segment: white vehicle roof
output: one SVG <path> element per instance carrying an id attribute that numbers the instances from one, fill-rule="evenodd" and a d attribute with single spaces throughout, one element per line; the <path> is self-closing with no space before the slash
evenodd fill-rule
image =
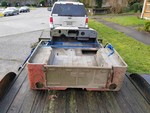
<path id="1" fill-rule="evenodd" d="M 77 2 L 65 1 L 57 1 L 59 2 L 55 2 L 55 4 L 70 4 L 79 5 L 83 5 L 83 3 Z"/>
<path id="2" fill-rule="evenodd" d="M 14 11 L 14 9 L 8 8 L 7 8 L 3 11 Z"/>
<path id="3" fill-rule="evenodd" d="M 29 7 L 24 6 L 19 9 L 27 9 Z"/>
<path id="4" fill-rule="evenodd" d="M 21 6 L 24 7 L 29 7 L 27 6 Z"/>
<path id="5" fill-rule="evenodd" d="M 7 7 L 6 10 L 11 10 L 18 9 L 16 7 Z"/>
<path id="6" fill-rule="evenodd" d="M 15 7 L 6 7 L 9 8 L 17 8 Z"/>

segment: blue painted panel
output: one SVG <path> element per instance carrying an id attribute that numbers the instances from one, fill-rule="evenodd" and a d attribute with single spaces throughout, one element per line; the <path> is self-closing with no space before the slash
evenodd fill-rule
<path id="1" fill-rule="evenodd" d="M 100 48 L 100 44 L 97 42 L 91 43 L 93 42 L 56 42 L 52 43 L 50 40 L 46 46 L 49 46 L 57 48 Z"/>

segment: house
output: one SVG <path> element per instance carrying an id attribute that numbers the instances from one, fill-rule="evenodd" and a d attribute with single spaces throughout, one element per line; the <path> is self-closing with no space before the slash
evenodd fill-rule
<path id="1" fill-rule="evenodd" d="M 141 16 L 141 18 L 148 19 L 150 20 L 150 0 L 144 0 L 143 9 Z"/>
<path id="2" fill-rule="evenodd" d="M 17 3 L 19 5 L 33 4 L 36 4 L 37 2 L 37 0 L 7 0 L 3 1 L 5 0 L 0 0 L 0 3 L 4 2 L 8 2 L 6 3 L 12 6 L 13 6 Z"/>
<path id="3" fill-rule="evenodd" d="M 111 6 L 115 4 L 116 6 L 116 4 L 120 4 L 122 7 L 126 7 L 128 5 L 128 1 L 126 0 L 102 0 L 102 6 L 105 6 L 103 7 L 107 6 Z M 96 6 L 97 6 L 97 0 L 79 0 L 82 2 L 86 5 L 91 7 Z"/>

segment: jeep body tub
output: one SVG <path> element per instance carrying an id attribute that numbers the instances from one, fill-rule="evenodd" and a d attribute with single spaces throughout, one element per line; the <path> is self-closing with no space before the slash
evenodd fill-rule
<path id="1" fill-rule="evenodd" d="M 30 88 L 32 89 L 49 90 L 64 90 L 68 88 L 80 88 L 89 90 L 100 91 L 118 91 L 121 87 L 125 74 L 127 67 L 126 63 L 124 62 L 118 53 L 114 50 L 115 52 L 110 56 L 108 55 L 112 52 L 109 48 L 105 48 L 100 44 L 97 41 L 93 43 L 89 42 L 82 42 L 84 41 L 78 42 L 58 42 L 52 43 L 52 41 L 41 41 L 34 51 L 31 57 L 28 62 L 28 76 L 30 84 Z"/>

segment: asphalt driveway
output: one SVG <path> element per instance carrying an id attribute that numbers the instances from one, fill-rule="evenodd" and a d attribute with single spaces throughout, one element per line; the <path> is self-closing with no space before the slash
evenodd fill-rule
<path id="1" fill-rule="evenodd" d="M 38 37 L 39 39 L 43 33 L 44 29 L 46 29 L 48 34 L 49 28 L 49 22 L 48 24 L 49 18 L 49 13 L 46 8 L 38 8 L 35 10 L 31 10 L 31 12 L 29 13 L 24 13 L 16 16 L 4 17 L 0 18 L 0 81 L 4 76 L 5 74 L 9 72 L 13 72 L 17 73 L 17 70 L 18 68 L 24 61 L 30 53 L 31 49 L 31 45 L 38 41 Z"/>
<path id="2" fill-rule="evenodd" d="M 102 19 L 101 18 L 101 17 L 94 16 L 96 17 L 91 17 L 94 19 L 99 22 L 100 22 L 105 25 L 109 27 L 125 34 L 143 43 L 147 45 L 150 45 L 150 34 L 142 31 L 140 31 L 142 32 L 138 31 L 132 27 L 128 27 L 122 26 L 118 24 L 106 21 Z"/>
<path id="3" fill-rule="evenodd" d="M 46 8 L 38 8 L 34 10 L 30 10 L 32 11 L 28 13 L 20 13 L 20 15 L 4 17 L 0 18 L 0 37 L 3 36 L 17 34 L 28 32 L 49 28 L 49 13 Z"/>

